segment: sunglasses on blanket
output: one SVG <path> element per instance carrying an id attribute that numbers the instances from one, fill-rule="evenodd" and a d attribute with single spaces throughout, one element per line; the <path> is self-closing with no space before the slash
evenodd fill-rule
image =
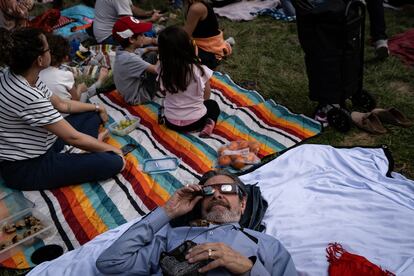
<path id="1" fill-rule="evenodd" d="M 202 195 L 205 196 L 210 196 L 214 194 L 216 190 L 220 191 L 220 193 L 225 194 L 238 194 L 240 191 L 240 189 L 238 185 L 234 183 L 223 183 L 219 184 L 216 184 L 202 187 Z"/>

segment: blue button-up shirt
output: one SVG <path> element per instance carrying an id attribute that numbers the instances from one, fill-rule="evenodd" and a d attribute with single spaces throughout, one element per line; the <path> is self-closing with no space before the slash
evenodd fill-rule
<path id="1" fill-rule="evenodd" d="M 170 219 L 162 208 L 158 208 L 147 216 L 130 227 L 117 241 L 101 254 L 96 263 L 97 267 L 102 273 L 122 275 L 163 275 L 159 263 L 161 252 L 167 252 L 174 249 L 186 240 L 191 240 L 198 244 L 209 242 L 221 242 L 226 244 L 234 250 L 247 257 L 256 257 L 253 267 L 247 275 L 263 276 L 268 275 L 297 275 L 291 256 L 279 241 L 272 236 L 248 229 L 240 230 L 240 226 L 236 223 L 219 225 L 210 225 L 206 227 L 188 227 L 190 226 L 172 228 L 169 224 Z M 218 268 L 208 272 L 207 275 L 231 275 L 225 268 Z M 249 237 L 247 233 L 255 238 Z"/>

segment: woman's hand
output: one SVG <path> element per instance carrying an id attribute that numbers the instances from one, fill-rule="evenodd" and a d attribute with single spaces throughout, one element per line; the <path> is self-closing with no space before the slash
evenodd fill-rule
<path id="1" fill-rule="evenodd" d="M 95 105 L 99 108 L 97 108 L 97 112 L 98 112 L 101 119 L 102 119 L 103 123 L 106 123 L 107 122 L 109 118 L 105 107 L 102 105 Z"/>

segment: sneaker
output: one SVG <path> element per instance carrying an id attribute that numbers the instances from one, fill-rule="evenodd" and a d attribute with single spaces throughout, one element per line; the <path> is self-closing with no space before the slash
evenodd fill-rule
<path id="1" fill-rule="evenodd" d="M 215 122 L 212 119 L 208 118 L 206 124 L 199 134 L 199 137 L 206 138 L 210 136 L 211 136 L 212 133 L 215 126 Z"/>
<path id="2" fill-rule="evenodd" d="M 230 37 L 225 40 L 225 41 L 231 45 L 232 46 L 236 45 L 234 44 L 236 43 L 234 38 L 232 37 Z"/>
<path id="3" fill-rule="evenodd" d="M 378 59 L 384 59 L 388 57 L 389 56 L 388 41 L 385 39 L 381 39 L 374 42 L 375 49 L 375 54 Z"/>
<path id="4" fill-rule="evenodd" d="M 328 125 L 327 110 L 327 106 L 321 106 L 323 107 L 318 107 L 315 113 L 314 119 L 317 121 L 321 123 L 321 124 L 324 128 L 328 127 L 329 123 Z"/>

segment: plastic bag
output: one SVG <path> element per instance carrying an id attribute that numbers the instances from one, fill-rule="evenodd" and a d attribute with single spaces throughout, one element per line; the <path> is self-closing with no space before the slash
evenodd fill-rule
<path id="1" fill-rule="evenodd" d="M 242 169 L 249 165 L 256 164 L 260 162 L 260 158 L 256 155 L 259 151 L 260 145 L 257 141 L 250 141 L 240 140 L 238 141 L 234 141 L 227 144 L 223 146 L 218 149 L 218 165 L 222 167 L 231 166 L 236 169 Z"/>

